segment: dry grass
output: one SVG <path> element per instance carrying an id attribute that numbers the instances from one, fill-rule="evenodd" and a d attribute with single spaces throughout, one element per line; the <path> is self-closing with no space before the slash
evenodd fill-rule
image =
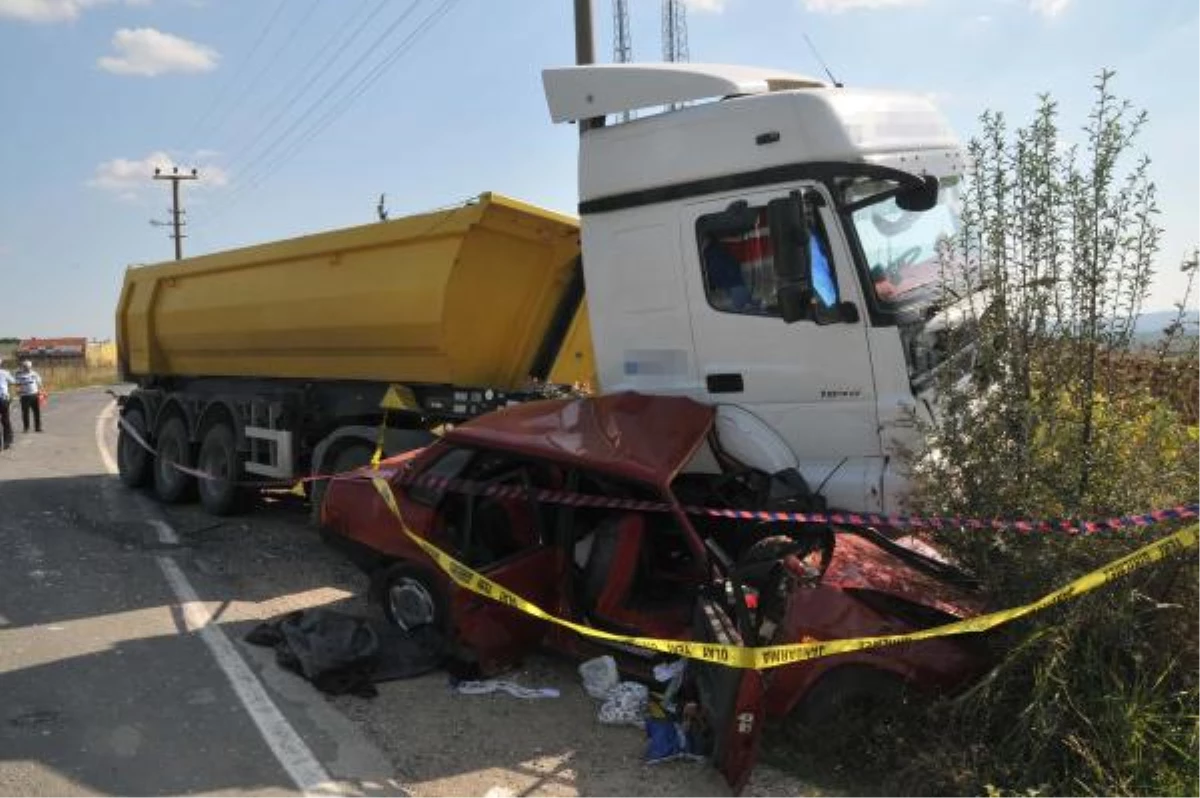
<path id="1" fill-rule="evenodd" d="M 71 363 L 61 362 L 36 365 L 35 368 L 42 377 L 45 389 L 50 394 L 68 389 L 99 385 L 109 385 L 117 382 L 117 374 L 115 365 L 90 365 L 75 362 Z"/>

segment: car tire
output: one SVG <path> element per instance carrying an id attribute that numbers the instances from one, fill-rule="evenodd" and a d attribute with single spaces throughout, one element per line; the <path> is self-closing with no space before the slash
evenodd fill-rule
<path id="1" fill-rule="evenodd" d="M 324 462 L 329 464 L 328 468 L 322 468 L 322 474 L 340 474 L 355 470 L 370 463 L 375 449 L 360 441 L 355 441 L 343 445 L 331 458 L 327 457 Z M 321 519 L 321 506 L 328 488 L 329 480 L 323 479 L 311 482 L 309 491 L 310 515 L 313 524 L 319 527 Z"/>
<path id="2" fill-rule="evenodd" d="M 153 476 L 153 453 L 149 451 L 126 430 L 125 424 L 129 425 L 145 442 L 150 438 L 144 409 L 134 406 L 122 413 L 123 424 L 118 426 L 117 458 L 118 472 L 122 483 L 131 488 L 142 488 L 149 484 Z"/>
<path id="3" fill-rule="evenodd" d="M 852 769 L 861 775 L 894 772 L 897 737 L 907 735 L 906 729 L 920 714 L 910 705 L 911 691 L 900 675 L 876 667 L 858 664 L 834 667 L 821 677 L 805 694 L 788 719 L 790 743 L 814 764 L 833 770 Z"/>
<path id="4" fill-rule="evenodd" d="M 447 627 L 447 604 L 441 589 L 427 570 L 413 564 L 401 562 L 388 566 L 377 576 L 377 594 L 387 621 L 394 627 L 407 633 L 411 633 L 422 627 L 429 626 L 442 633 Z"/>
<path id="5" fill-rule="evenodd" d="M 212 477 L 199 479 L 197 487 L 201 504 L 208 513 L 218 516 L 228 516 L 244 510 L 247 491 L 240 483 L 244 475 L 243 460 L 237 449 L 235 432 L 226 422 L 216 422 L 205 433 L 200 449 L 197 467 Z"/>
<path id="6" fill-rule="evenodd" d="M 842 724 L 873 715 L 885 720 L 885 714 L 899 706 L 905 699 L 907 689 L 904 680 L 897 674 L 878 668 L 862 665 L 846 665 L 831 669 L 809 689 L 793 712 L 795 720 L 814 732 L 830 728 L 830 724 Z"/>
<path id="7" fill-rule="evenodd" d="M 154 483 L 156 495 L 163 503 L 180 503 L 193 498 L 196 486 L 194 477 L 175 468 L 175 463 L 187 467 L 193 467 L 193 460 L 191 446 L 183 419 L 178 416 L 171 416 L 161 425 L 156 436 L 156 446 L 157 450 L 154 466 Z"/>

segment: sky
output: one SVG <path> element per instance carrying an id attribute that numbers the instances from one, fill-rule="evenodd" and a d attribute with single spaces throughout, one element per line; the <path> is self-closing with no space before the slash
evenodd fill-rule
<path id="1" fill-rule="evenodd" d="M 551 124 L 542 91 L 540 69 L 574 62 L 573 0 L 0 0 L 0 297 L 0 336 L 113 336 L 115 305 L 126 266 L 173 258 L 168 221 L 171 184 L 151 179 L 154 167 L 197 168 L 200 179 L 181 184 L 186 222 L 185 256 L 374 221 L 381 192 L 392 217 L 454 204 L 491 190 L 566 213 L 575 213 L 577 134 L 574 126 Z M 1116 70 L 1113 91 L 1150 115 L 1136 147 L 1151 156 L 1165 236 L 1148 310 L 1170 308 L 1183 291 L 1178 263 L 1200 240 L 1200 74 L 1197 0 L 688 0 L 687 24 L 690 61 L 752 65 L 823 76 L 807 37 L 839 81 L 849 85 L 920 92 L 934 98 L 964 141 L 978 132 L 981 112 L 1000 111 L 1015 125 L 1031 122 L 1040 92 L 1059 100 L 1063 129 L 1076 137 L 1092 101 L 1094 77 L 1103 67 Z M 662 60 L 660 1 L 629 0 L 634 61 Z M 612 61 L 612 1 L 593 0 L 597 61 Z"/>

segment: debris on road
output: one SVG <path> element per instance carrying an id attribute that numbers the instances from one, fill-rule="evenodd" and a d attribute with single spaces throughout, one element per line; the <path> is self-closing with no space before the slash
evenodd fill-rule
<path id="1" fill-rule="evenodd" d="M 246 642 L 275 649 L 277 662 L 282 667 L 302 676 L 323 692 L 334 695 L 350 694 L 372 699 L 378 694 L 375 683 L 418 676 L 435 669 L 442 663 L 443 640 L 432 629 L 426 628 L 404 633 L 387 624 L 317 608 L 297 611 L 259 625 L 245 635 Z"/>
<path id="2" fill-rule="evenodd" d="M 510 681 L 488 679 L 490 680 L 473 680 L 452 682 L 453 687 L 459 694 L 474 695 L 479 695 L 503 692 L 517 698 L 524 699 L 556 698 L 561 695 L 557 688 L 528 688 Z"/>

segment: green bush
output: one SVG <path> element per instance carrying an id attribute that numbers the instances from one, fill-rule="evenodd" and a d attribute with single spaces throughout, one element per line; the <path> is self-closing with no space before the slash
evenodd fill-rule
<path id="1" fill-rule="evenodd" d="M 943 415 L 931 430 L 932 452 L 914 464 L 919 511 L 942 514 L 1102 518 L 1195 502 L 1198 493 L 1196 436 L 1175 407 L 1119 367 L 1133 342 L 1133 325 L 1147 292 L 1161 232 L 1156 225 L 1155 188 L 1144 156 L 1122 171 L 1146 118 L 1110 95 L 1111 72 L 1100 75 L 1083 147 L 1065 147 L 1059 139 L 1056 105 L 1044 96 L 1032 125 L 1009 134 L 1001 116 L 985 113 L 982 137 L 970 143 L 974 164 L 958 255 L 982 266 L 977 278 L 989 299 L 978 315 L 975 386 L 942 385 Z M 965 694 L 936 704 L 915 722 L 901 766 L 884 777 L 897 792 L 1020 794 L 1197 794 L 1197 658 L 1197 559 L 1191 550 L 1032 618 L 999 628 L 989 640 L 1000 656 L 994 671 Z M 1180 526 L 1162 524 L 1136 531 L 1075 536 L 1053 533 L 943 531 L 936 536 L 940 545 L 981 577 L 994 608 L 1019 606 Z M 1196 269 L 1194 255 L 1183 270 Z"/>

